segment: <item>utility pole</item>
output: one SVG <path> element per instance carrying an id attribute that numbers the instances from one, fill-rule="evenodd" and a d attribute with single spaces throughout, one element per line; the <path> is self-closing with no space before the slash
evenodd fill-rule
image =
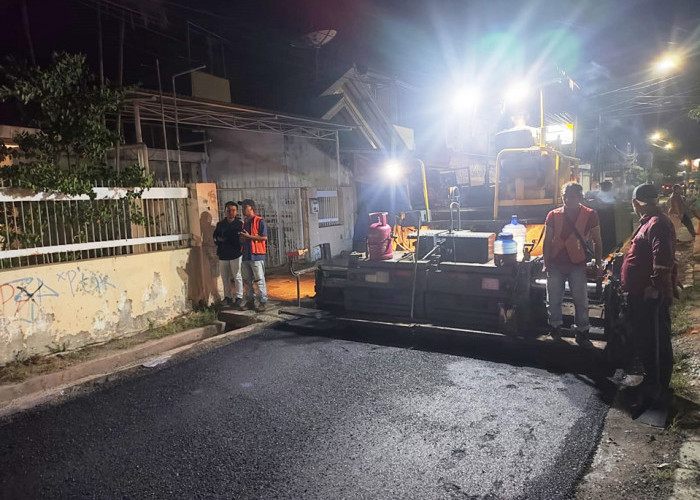
<path id="1" fill-rule="evenodd" d="M 602 116 L 599 112 L 598 117 L 597 137 L 596 152 L 596 165 L 598 181 L 599 183 L 603 180 L 601 160 L 601 150 Z"/>
<path id="2" fill-rule="evenodd" d="M 30 59 L 33 66 L 36 66 L 36 62 L 33 42 L 31 34 L 27 4 L 27 0 L 22 0 L 21 5 L 22 16 L 25 34 L 27 40 L 28 46 L 30 53 Z"/>

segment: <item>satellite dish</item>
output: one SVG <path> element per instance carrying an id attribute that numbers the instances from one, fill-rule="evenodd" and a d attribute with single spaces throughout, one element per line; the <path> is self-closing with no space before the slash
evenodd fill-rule
<path id="1" fill-rule="evenodd" d="M 300 37 L 293 42 L 292 41 L 292 46 L 298 48 L 312 48 L 319 49 L 324 45 L 331 41 L 337 34 L 336 30 L 329 29 L 327 30 L 321 30 L 308 33 Z"/>
<path id="2" fill-rule="evenodd" d="M 321 30 L 308 33 L 298 38 L 291 44 L 293 47 L 307 49 L 315 49 L 314 59 L 315 65 L 314 81 L 316 81 L 318 76 L 318 55 L 321 47 L 330 42 L 336 35 L 338 31 L 331 29 L 326 30 Z"/>

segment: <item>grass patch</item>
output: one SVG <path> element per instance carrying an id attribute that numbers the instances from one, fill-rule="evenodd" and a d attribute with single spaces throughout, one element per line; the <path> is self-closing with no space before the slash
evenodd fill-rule
<path id="1" fill-rule="evenodd" d="M 690 379 L 686 373 L 673 367 L 674 369 L 671 377 L 670 386 L 676 393 L 681 394 L 688 393 L 692 385 Z"/>
<path id="2" fill-rule="evenodd" d="M 698 297 L 698 292 L 695 286 L 689 289 L 687 288 L 682 291 L 679 299 L 675 300 L 671 308 L 671 336 L 681 335 L 687 331 L 693 324 L 689 314 L 696 304 Z"/>
<path id="3" fill-rule="evenodd" d="M 200 311 L 196 311 L 183 316 L 178 317 L 166 324 L 150 328 L 146 331 L 146 335 L 152 339 L 156 339 L 191 329 L 213 324 L 217 318 L 217 314 L 216 310 L 212 308 L 208 308 Z"/>
<path id="4" fill-rule="evenodd" d="M 687 373 L 688 367 L 688 361 L 690 358 L 690 354 L 685 352 L 674 352 L 674 365 L 670 383 L 670 387 L 678 394 L 688 393 L 692 385 L 691 380 Z"/>
<path id="5" fill-rule="evenodd" d="M 675 470 L 678 466 L 675 464 L 670 464 L 663 468 L 659 469 L 655 469 L 652 473 L 653 478 L 658 481 L 670 481 L 673 479 Z"/>
<path id="6" fill-rule="evenodd" d="M 88 356 L 84 349 L 75 351 L 45 356 L 36 355 L 11 362 L 0 368 L 0 384 L 7 384 L 20 382 L 31 376 L 46 374 L 69 366 L 87 358 Z"/>
<path id="7" fill-rule="evenodd" d="M 22 352 L 17 353 L 15 361 L 11 362 L 0 368 L 0 384 L 7 384 L 20 382 L 30 377 L 54 372 L 85 360 L 96 358 L 103 352 L 126 349 L 150 340 L 162 338 L 174 334 L 215 323 L 217 318 L 217 308 L 206 308 L 178 317 L 163 325 L 152 327 L 131 337 L 119 338 L 101 345 L 88 346 L 72 351 L 66 351 L 67 343 L 49 346 L 52 354 L 43 356 L 39 355 L 28 356 Z"/>

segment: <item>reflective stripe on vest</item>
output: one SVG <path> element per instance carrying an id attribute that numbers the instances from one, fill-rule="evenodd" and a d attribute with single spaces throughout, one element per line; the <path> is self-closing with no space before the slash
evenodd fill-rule
<path id="1" fill-rule="evenodd" d="M 266 255 L 266 241 L 260 241 L 250 240 L 251 244 L 251 253 L 257 255 Z M 255 236 L 259 236 L 259 223 L 262 217 L 255 215 L 251 224 L 251 235 Z"/>
<path id="2" fill-rule="evenodd" d="M 566 251 L 570 261 L 574 264 L 584 263 L 585 259 L 585 252 L 582 244 L 572 229 L 565 241 L 561 239 L 561 235 L 565 226 L 571 223 L 564 211 L 563 207 L 552 210 L 552 215 L 554 230 L 554 237 L 552 241 L 552 256 L 555 257 L 562 251 Z M 576 229 L 586 242 L 589 235 L 584 232 L 592 214 L 593 210 L 581 205 L 575 224 Z"/>

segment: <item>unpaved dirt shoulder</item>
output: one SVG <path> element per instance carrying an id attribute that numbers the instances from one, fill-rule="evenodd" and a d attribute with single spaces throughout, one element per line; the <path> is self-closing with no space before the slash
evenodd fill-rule
<path id="1" fill-rule="evenodd" d="M 694 287 L 685 293 L 684 300 L 676 304 L 673 313 L 673 344 L 675 365 L 672 385 L 675 391 L 674 405 L 667 429 L 656 429 L 632 420 L 621 404 L 616 403 L 608 413 L 598 449 L 586 475 L 577 486 L 575 500 L 595 500 L 620 499 L 653 500 L 676 498 L 698 498 L 693 496 L 684 496 L 686 478 L 691 474 L 694 482 L 698 476 L 693 460 L 681 455 L 681 448 L 687 453 L 687 443 L 698 441 L 700 422 L 700 284 L 694 281 L 700 278 L 699 248 L 693 253 L 689 247 L 678 252 L 677 256 L 683 271 L 685 285 Z"/>
<path id="2" fill-rule="evenodd" d="M 579 485 L 575 496 L 576 500 L 629 499 L 648 500 L 669 499 L 673 491 L 673 473 L 677 465 L 680 447 L 684 440 L 684 436 L 675 430 L 659 430 L 631 420 L 628 414 L 618 407 L 612 407 L 608 413 L 598 449 L 588 472 Z"/>

